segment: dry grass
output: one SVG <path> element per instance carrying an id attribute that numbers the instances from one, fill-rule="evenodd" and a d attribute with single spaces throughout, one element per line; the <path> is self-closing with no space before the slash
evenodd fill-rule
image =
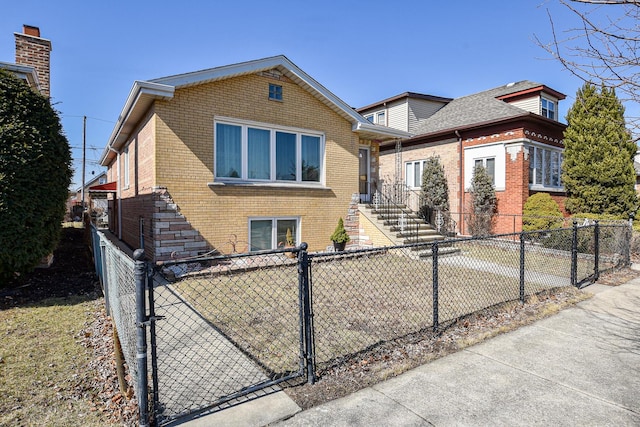
<path id="1" fill-rule="evenodd" d="M 93 374 L 85 368 L 92 356 L 92 351 L 81 345 L 80 330 L 91 315 L 94 305 L 86 296 L 43 300 L 36 305 L 19 307 L 0 311 L 0 334 L 2 341 L 0 354 L 0 425 L 47 426 L 108 425 L 103 415 L 91 410 L 89 397 L 93 391 L 86 385 Z"/>
<path id="2" fill-rule="evenodd" d="M 285 389 L 286 393 L 302 408 L 306 409 L 333 399 L 339 398 L 398 375 L 411 369 L 478 343 L 495 336 L 535 322 L 590 297 L 590 295 L 571 287 L 556 289 L 526 298 L 525 305 L 518 302 L 509 302 L 461 318 L 438 333 L 427 331 L 380 345 L 370 351 L 358 354 L 342 363 L 321 372 L 319 381 L 313 385 L 305 384 Z"/>
<path id="3" fill-rule="evenodd" d="M 395 251 L 385 254 L 325 261 L 314 260 L 311 270 L 315 336 L 316 360 L 318 364 L 330 364 L 346 356 L 357 353 L 377 344 L 433 327 L 433 273 L 431 260 L 416 260 Z M 291 265 L 183 279 L 176 286 L 180 293 L 204 317 L 240 347 L 258 360 L 274 374 L 298 370 L 299 344 L 299 319 L 297 266 Z M 519 299 L 519 277 L 507 274 L 496 274 L 462 267 L 442 266 L 439 278 L 439 322 L 451 320 L 501 303 Z M 544 290 L 544 286 L 528 284 L 526 290 L 529 295 Z"/>
<path id="4" fill-rule="evenodd" d="M 570 268 L 571 264 L 570 253 L 565 256 L 560 256 L 556 251 L 540 249 L 525 251 L 525 263 L 527 271 L 534 271 L 547 274 L 551 274 L 566 277 L 570 277 Z M 520 264 L 520 255 L 519 250 L 515 246 L 512 248 L 469 242 L 461 245 L 461 249 L 463 254 L 468 257 L 514 268 L 519 268 Z M 578 272 L 592 268 L 593 270 L 593 260 L 590 259 L 578 258 Z"/>

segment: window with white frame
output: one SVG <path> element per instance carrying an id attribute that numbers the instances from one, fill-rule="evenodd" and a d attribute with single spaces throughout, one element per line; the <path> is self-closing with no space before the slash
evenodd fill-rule
<path id="1" fill-rule="evenodd" d="M 541 97 L 541 115 L 550 119 L 555 120 L 556 120 L 556 104 L 554 101 L 547 99 L 543 97 L 542 99 Z"/>
<path id="2" fill-rule="evenodd" d="M 129 180 L 129 147 L 127 146 L 123 152 L 123 187 L 128 188 L 130 183 Z"/>
<path id="3" fill-rule="evenodd" d="M 382 125 L 386 125 L 385 114 L 385 112 L 378 112 L 376 115 L 376 123 Z"/>
<path id="4" fill-rule="evenodd" d="M 474 169 L 479 166 L 484 168 L 488 176 L 490 177 L 492 185 L 496 186 L 495 185 L 495 160 L 495 157 L 485 158 L 474 159 Z"/>
<path id="5" fill-rule="evenodd" d="M 372 114 L 365 116 L 365 119 L 370 122 L 373 123 L 374 121 L 374 115 Z"/>
<path id="6" fill-rule="evenodd" d="M 529 151 L 529 183 L 531 187 L 555 188 L 562 189 L 561 175 L 561 171 L 563 155 L 560 149 L 545 148 L 532 146 Z"/>
<path id="7" fill-rule="evenodd" d="M 215 177 L 222 180 L 310 183 L 321 181 L 324 152 L 324 137 L 322 133 L 288 128 L 278 128 L 263 124 L 225 121 L 216 121 L 215 126 Z"/>
<path id="8" fill-rule="evenodd" d="M 409 187 L 416 188 L 420 188 L 422 184 L 422 178 L 423 168 L 426 160 L 417 160 L 419 161 L 405 162 L 405 185 Z"/>
<path id="9" fill-rule="evenodd" d="M 287 233 L 289 230 L 296 246 L 299 240 L 299 218 L 293 217 L 274 217 L 270 218 L 266 218 L 249 218 L 249 247 L 252 252 L 263 250 L 275 249 L 284 247 L 287 240 Z"/>

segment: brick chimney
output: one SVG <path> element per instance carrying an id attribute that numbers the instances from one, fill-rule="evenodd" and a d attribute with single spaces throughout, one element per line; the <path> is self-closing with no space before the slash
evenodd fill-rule
<path id="1" fill-rule="evenodd" d="M 51 42 L 40 37 L 40 31 L 38 27 L 23 25 L 23 33 L 14 33 L 16 45 L 16 64 L 31 66 L 36 70 L 40 84 L 42 94 L 50 98 L 50 53 L 52 49 Z"/>

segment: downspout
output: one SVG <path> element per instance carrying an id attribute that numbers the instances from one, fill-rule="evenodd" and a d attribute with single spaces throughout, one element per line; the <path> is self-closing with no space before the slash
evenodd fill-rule
<path id="1" fill-rule="evenodd" d="M 463 232 L 463 214 L 464 190 L 463 173 L 464 169 L 463 160 L 463 155 L 462 138 L 458 130 L 454 131 L 458 139 L 459 151 L 459 214 L 459 222 L 458 220 L 459 228 L 459 232 L 462 236 Z"/>
<path id="2" fill-rule="evenodd" d="M 121 240 L 122 238 L 122 204 L 121 199 L 122 201 L 121 190 L 121 169 L 120 156 L 120 152 L 114 149 L 110 146 L 108 146 L 108 149 L 113 152 L 117 154 L 117 196 L 118 210 L 117 208 L 118 215 L 117 219 L 118 227 L 118 239 Z"/>

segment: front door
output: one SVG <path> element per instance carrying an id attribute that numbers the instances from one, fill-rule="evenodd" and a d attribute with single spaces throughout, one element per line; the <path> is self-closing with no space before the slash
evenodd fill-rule
<path id="1" fill-rule="evenodd" d="M 361 147 L 359 150 L 359 185 L 360 201 L 361 203 L 370 202 L 370 151 L 368 147 Z"/>

